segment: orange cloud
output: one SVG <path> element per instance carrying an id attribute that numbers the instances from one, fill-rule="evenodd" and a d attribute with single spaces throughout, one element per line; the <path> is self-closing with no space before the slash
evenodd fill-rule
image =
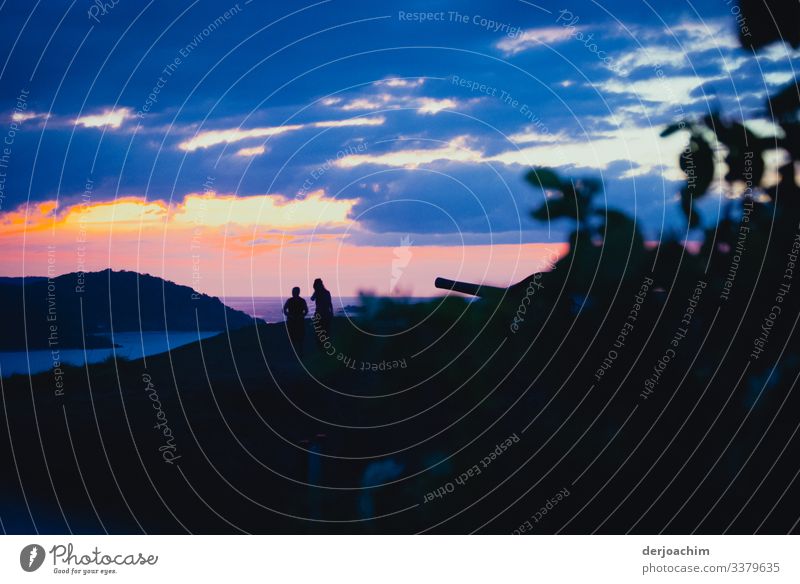
<path id="1" fill-rule="evenodd" d="M 280 249 L 308 239 L 308 233 L 317 228 L 325 230 L 338 229 L 343 232 L 349 224 L 348 215 L 355 201 L 325 199 L 323 191 L 318 191 L 301 200 L 287 199 L 277 195 L 263 195 L 248 197 L 210 193 L 186 195 L 180 202 L 169 205 L 161 201 L 146 201 L 138 197 L 128 197 L 108 202 L 73 205 L 57 209 L 54 202 L 41 203 L 0 214 L 0 275 L 46 275 L 49 269 L 58 273 L 101 270 L 109 267 L 150 273 L 215 294 L 222 294 L 228 283 L 244 293 L 250 266 L 256 260 L 267 273 L 275 275 L 279 267 L 278 256 Z"/>
<path id="2" fill-rule="evenodd" d="M 138 197 L 123 197 L 115 200 L 88 204 L 77 203 L 56 214 L 56 201 L 46 201 L 0 214 L 0 225 L 31 231 L 41 227 L 70 229 L 79 227 L 92 228 L 103 226 L 117 230 L 149 228 L 159 226 L 179 228 L 188 225 L 194 226 L 217 227 L 229 224 L 247 225 L 255 227 L 290 231 L 325 226 L 346 226 L 350 224 L 348 216 L 356 201 L 344 199 L 327 199 L 323 190 L 311 192 L 303 199 L 287 199 L 281 195 L 241 196 L 211 192 L 187 194 L 181 202 L 168 205 L 160 200 L 148 201 Z"/>
<path id="3" fill-rule="evenodd" d="M 182 259 L 201 241 L 206 254 L 221 257 L 231 252 L 263 253 L 258 244 L 269 238 L 279 242 L 282 232 L 289 234 L 308 232 L 318 228 L 326 230 L 339 228 L 343 230 L 350 225 L 349 215 L 355 200 L 326 199 L 321 189 L 301 200 L 287 199 L 279 195 L 263 195 L 243 197 L 213 193 L 190 193 L 179 202 L 168 205 L 162 201 L 147 201 L 138 197 L 126 197 L 106 202 L 74 204 L 61 209 L 52 201 L 33 204 L 0 214 L 0 247 L 3 251 L 0 261 L 0 273 L 12 274 L 21 272 L 28 253 L 51 246 L 80 251 L 81 262 L 91 256 L 94 267 L 100 268 L 112 258 L 111 267 L 125 266 L 129 269 L 136 269 L 137 256 L 168 257 L 174 253 Z M 76 271 L 75 266 L 63 268 L 63 272 Z M 160 251 L 156 251 L 159 245 L 169 245 Z M 26 266 L 25 273 L 33 273 Z"/>
<path id="4" fill-rule="evenodd" d="M 240 157 L 249 157 L 258 156 L 265 153 L 265 146 L 261 145 L 256 147 L 244 148 L 237 151 L 236 155 Z"/>
<path id="5" fill-rule="evenodd" d="M 301 199 L 292 199 L 288 201 L 275 195 L 266 195 L 242 197 L 234 195 L 220 195 L 215 193 L 187 195 L 181 204 L 174 207 L 170 220 L 171 225 L 201 225 L 212 227 L 234 224 L 266 229 L 291 231 L 326 226 L 347 226 L 350 222 L 348 217 L 355 200 L 326 199 L 322 190 L 318 190 Z"/>
<path id="6" fill-rule="evenodd" d="M 0 275 L 46 275 L 49 268 L 57 273 L 101 270 L 109 267 L 153 274 L 217 296 L 284 295 L 297 284 L 306 292 L 315 277 L 322 277 L 336 295 L 352 296 L 363 290 L 384 294 L 394 293 L 426 296 L 442 294 L 432 286 L 437 276 L 496 285 L 508 285 L 543 267 L 563 250 L 563 244 L 492 245 L 460 246 L 404 245 L 400 234 L 396 246 L 360 246 L 350 243 L 346 232 L 354 227 L 348 217 L 355 201 L 328 199 L 320 190 L 299 201 L 269 194 L 249 197 L 212 193 L 191 193 L 175 204 L 129 197 L 107 202 L 73 205 L 58 209 L 52 200 L 0 214 Z M 404 262 L 399 273 L 397 267 L 398 248 L 402 248 Z"/>

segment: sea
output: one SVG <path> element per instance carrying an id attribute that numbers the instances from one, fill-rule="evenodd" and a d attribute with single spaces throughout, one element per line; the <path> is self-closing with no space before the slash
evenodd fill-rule
<path id="1" fill-rule="evenodd" d="M 77 366 L 101 362 L 113 357 L 133 360 L 166 352 L 181 346 L 219 334 L 222 331 L 183 331 L 167 333 L 163 331 L 121 331 L 105 335 L 119 347 L 96 349 L 61 349 L 57 356 L 58 361 Z M 0 351 L 0 377 L 8 377 L 15 374 L 31 375 L 46 371 L 54 367 L 54 354 L 48 349 L 25 351 Z M 228 306 L 270 323 L 284 322 L 282 308 L 286 298 L 274 297 L 227 297 L 220 300 Z M 356 316 L 359 312 L 362 304 L 360 297 L 341 297 L 332 299 L 336 315 Z M 416 297 L 412 298 L 396 298 L 395 300 L 407 302 L 423 302 L 431 299 Z M 313 315 L 314 305 L 310 301 L 309 310 Z"/>
<path id="2" fill-rule="evenodd" d="M 221 299 L 223 303 L 230 307 L 261 319 L 268 323 L 284 322 L 285 318 L 282 311 L 286 298 L 280 297 L 226 297 Z M 333 297 L 332 301 L 335 313 L 339 315 L 351 315 L 357 312 L 361 306 L 361 297 Z M 314 303 L 306 298 L 310 313 L 314 313 Z M 429 300 L 425 298 L 407 299 L 402 300 L 422 301 Z"/>
<path id="3" fill-rule="evenodd" d="M 54 353 L 48 349 L 25 351 L 0 351 L 0 373 L 4 378 L 16 374 L 30 375 L 43 372 L 53 368 L 55 363 L 59 362 L 82 367 L 86 363 L 98 363 L 113 357 L 134 360 L 147 356 L 163 353 L 189 343 L 216 335 L 220 331 L 183 331 L 167 333 L 163 331 L 127 331 L 102 335 L 112 340 L 118 347 L 114 348 L 84 349 L 80 348 L 68 349 L 61 349 Z"/>

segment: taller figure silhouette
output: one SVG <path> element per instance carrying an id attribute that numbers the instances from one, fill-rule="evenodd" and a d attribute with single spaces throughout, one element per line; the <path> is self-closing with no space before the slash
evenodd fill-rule
<path id="1" fill-rule="evenodd" d="M 332 298 L 330 293 L 325 287 L 321 278 L 316 278 L 313 284 L 314 293 L 310 299 L 316 303 L 314 319 L 315 321 L 315 334 L 318 343 L 321 347 L 323 337 L 330 337 L 331 331 L 331 324 L 333 316 L 333 311 Z"/>

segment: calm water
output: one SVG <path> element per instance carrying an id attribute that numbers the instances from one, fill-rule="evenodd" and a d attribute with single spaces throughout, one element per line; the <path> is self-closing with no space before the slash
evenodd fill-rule
<path id="1" fill-rule="evenodd" d="M 84 350 L 80 349 L 61 349 L 59 357 L 61 362 L 79 366 L 85 363 L 98 363 L 114 355 L 131 360 L 166 352 L 172 349 L 218 334 L 219 331 L 209 331 L 198 333 L 196 331 L 172 332 L 167 339 L 166 333 L 157 331 L 143 332 L 116 332 L 113 336 L 113 341 L 121 347 L 114 349 L 108 348 Z M 14 374 L 34 374 L 46 371 L 53 367 L 53 356 L 49 350 L 34 350 L 29 352 L 21 351 L 8 352 L 0 351 L 0 370 L 4 378 Z M 228 297 L 222 301 L 229 306 L 270 323 L 284 322 L 282 308 L 286 299 L 278 297 Z M 339 315 L 345 314 L 356 316 L 362 301 L 357 297 L 341 297 L 333 299 L 334 311 Z M 395 298 L 402 302 L 421 302 L 432 300 L 429 298 Z M 314 303 L 306 299 L 309 305 L 310 313 L 314 313 Z"/>
<path id="2" fill-rule="evenodd" d="M 109 348 L 82 350 L 84 349 L 62 349 L 57 357 L 64 363 L 81 366 L 85 363 L 98 363 L 114 355 L 132 360 L 168 351 L 189 343 L 215 335 L 217 332 L 210 331 L 202 332 L 171 332 L 168 338 L 164 331 L 159 332 L 118 332 L 113 335 L 113 341 L 121 347 L 113 349 Z M 0 369 L 4 378 L 17 373 L 32 374 L 43 372 L 53 367 L 53 356 L 50 350 L 35 350 L 29 351 L 0 352 Z"/>

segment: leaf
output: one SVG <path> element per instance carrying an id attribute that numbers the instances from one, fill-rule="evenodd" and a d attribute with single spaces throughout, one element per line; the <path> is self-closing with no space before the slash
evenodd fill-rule
<path id="1" fill-rule="evenodd" d="M 578 218 L 578 208 L 575 199 L 571 199 L 566 197 L 559 197 L 548 200 L 538 209 L 532 213 L 533 218 L 540 220 L 552 220 L 566 217 L 576 219 Z"/>
<path id="2" fill-rule="evenodd" d="M 737 182 L 743 182 L 748 184 L 751 188 L 760 186 L 764 170 L 763 149 L 763 141 L 741 123 L 723 121 L 717 114 L 707 116 L 704 120 L 705 124 L 714 131 L 717 139 L 727 147 L 728 153 L 725 160 L 729 170 L 724 179 L 730 183 Z"/>
<path id="3" fill-rule="evenodd" d="M 526 180 L 535 187 L 539 188 L 543 190 L 548 189 L 563 191 L 563 184 L 556 172 L 548 168 L 532 168 L 526 175 Z"/>
<path id="4" fill-rule="evenodd" d="M 719 130 L 726 128 L 722 120 L 717 112 L 714 112 L 707 115 L 703 118 L 703 122 L 707 127 L 715 132 L 719 139 Z"/>
<path id="5" fill-rule="evenodd" d="M 598 276 L 599 282 L 606 281 L 617 282 L 627 274 L 637 272 L 645 253 L 644 240 L 634 219 L 627 214 L 614 209 L 604 209 L 604 224 L 599 230 L 603 238 L 602 247 L 603 266 Z"/>
<path id="6" fill-rule="evenodd" d="M 796 123 L 786 123 L 782 124 L 782 129 L 784 130 L 786 137 L 781 141 L 781 145 L 788 151 L 793 161 L 800 160 L 800 123 L 794 122 Z"/>
<path id="7" fill-rule="evenodd" d="M 776 41 L 785 42 L 796 48 L 800 45 L 800 3 L 795 0 L 739 0 L 739 11 L 736 15 L 740 43 L 743 47 L 757 49 Z"/>
<path id="8" fill-rule="evenodd" d="M 782 201 L 784 205 L 787 203 L 795 205 L 800 201 L 800 188 L 797 184 L 793 161 L 778 168 L 778 173 L 780 178 L 779 182 L 765 191 L 768 196 L 774 201 Z"/>
<path id="9" fill-rule="evenodd" d="M 682 121 L 675 123 L 668 126 L 659 134 L 663 138 L 667 137 L 677 132 L 682 130 L 686 130 L 691 129 L 689 125 Z"/>
<path id="10" fill-rule="evenodd" d="M 797 88 L 800 86 L 800 78 L 796 78 L 793 82 L 790 83 L 779 92 L 769 98 L 767 106 L 770 112 L 778 118 L 783 119 L 788 119 L 796 112 L 800 109 L 800 89 Z"/>
<path id="11" fill-rule="evenodd" d="M 636 223 L 630 216 L 623 212 L 613 209 L 605 209 L 603 213 L 604 217 L 604 226 L 602 229 L 604 236 L 604 245 L 628 250 L 633 249 L 638 250 L 644 247 L 644 242 Z"/>
<path id="12" fill-rule="evenodd" d="M 706 140 L 698 133 L 693 133 L 690 138 L 688 146 L 680 156 L 680 167 L 687 177 L 687 182 L 683 190 L 692 198 L 698 198 L 704 195 L 713 181 L 714 175 L 714 152 Z"/>
<path id="13" fill-rule="evenodd" d="M 588 201 L 595 194 L 601 190 L 602 184 L 599 180 L 591 178 L 582 178 L 575 184 L 578 194 L 578 196 L 584 198 Z"/>
<path id="14" fill-rule="evenodd" d="M 751 189 L 760 186 L 765 167 L 764 161 L 760 151 L 750 156 L 751 153 L 741 156 L 732 153 L 727 156 L 725 161 L 729 168 L 729 170 L 724 179 L 729 182 L 745 182 Z"/>

